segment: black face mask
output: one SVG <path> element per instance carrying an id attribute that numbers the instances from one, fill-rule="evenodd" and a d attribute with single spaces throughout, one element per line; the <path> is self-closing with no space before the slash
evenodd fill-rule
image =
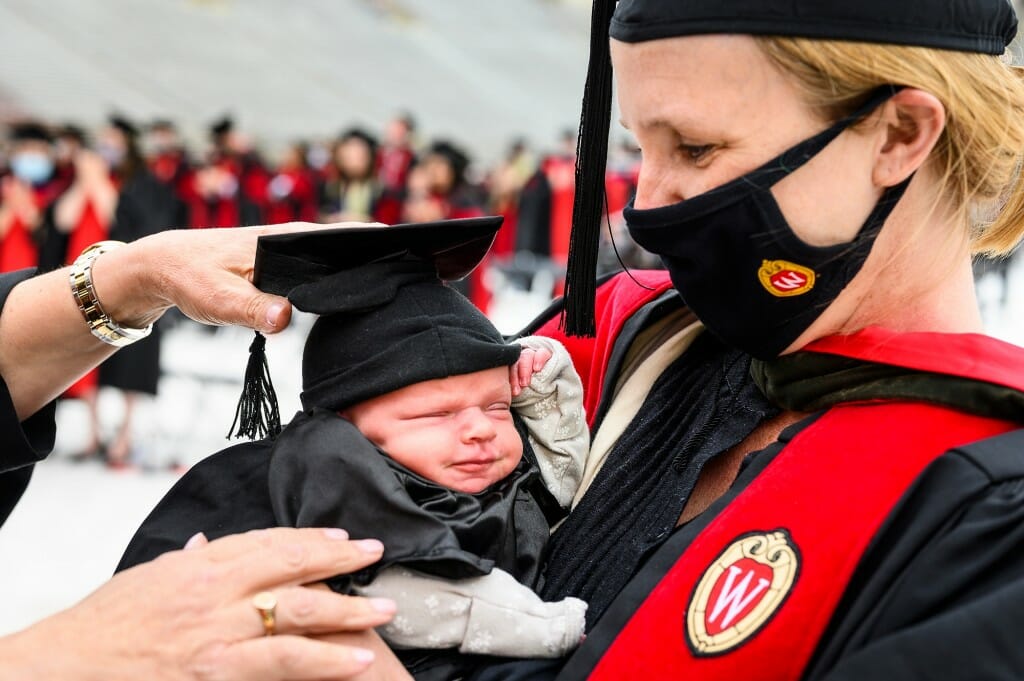
<path id="1" fill-rule="evenodd" d="M 678 292 L 707 328 L 725 342 L 762 360 L 776 357 L 817 319 L 861 269 L 884 223 L 909 184 L 911 178 L 886 190 L 852 242 L 819 248 L 805 243 L 792 231 L 771 192 L 771 187 L 810 160 L 853 123 L 858 122 L 899 90 L 888 85 L 872 94 L 864 105 L 823 132 L 800 143 L 750 173 L 700 195 L 670 206 L 638 211 L 630 204 L 623 213 L 632 237 L 641 247 L 660 255 Z"/>

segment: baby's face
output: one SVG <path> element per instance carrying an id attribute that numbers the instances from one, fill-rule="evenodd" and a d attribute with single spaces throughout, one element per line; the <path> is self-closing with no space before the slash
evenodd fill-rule
<path id="1" fill-rule="evenodd" d="M 514 426 L 510 410 L 511 394 L 508 368 L 499 367 L 478 372 L 417 383 L 356 405 L 342 412 L 364 435 L 396 461 L 418 474 L 448 488 L 469 493 L 477 493 L 510 474 L 522 457 L 522 442 Z"/>

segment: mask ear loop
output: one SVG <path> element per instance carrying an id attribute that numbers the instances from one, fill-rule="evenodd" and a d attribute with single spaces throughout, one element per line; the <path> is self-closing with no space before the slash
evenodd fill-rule
<path id="1" fill-rule="evenodd" d="M 609 239 L 616 257 L 622 269 L 633 282 L 640 288 L 650 291 L 654 291 L 656 289 L 640 282 L 634 277 L 629 267 L 624 262 L 617 248 L 614 238 L 614 234 L 610 219 L 610 213 L 607 196 L 605 192 L 604 199 L 604 218 L 608 226 Z"/>

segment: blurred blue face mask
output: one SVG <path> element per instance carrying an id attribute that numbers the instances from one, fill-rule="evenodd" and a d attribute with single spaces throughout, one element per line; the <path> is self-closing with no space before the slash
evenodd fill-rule
<path id="1" fill-rule="evenodd" d="M 33 185 L 40 185 L 47 181 L 53 175 L 54 163 L 47 155 L 33 151 L 19 153 L 11 157 L 10 162 L 11 170 L 18 179 Z"/>
<path id="2" fill-rule="evenodd" d="M 110 167 L 116 167 L 120 165 L 125 156 L 124 150 L 113 145 L 101 143 L 97 145 L 96 150 L 99 155 L 103 158 Z"/>

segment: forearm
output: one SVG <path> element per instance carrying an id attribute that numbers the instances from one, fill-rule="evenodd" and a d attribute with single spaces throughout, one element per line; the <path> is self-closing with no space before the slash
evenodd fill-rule
<path id="1" fill-rule="evenodd" d="M 288 325 L 292 311 L 287 299 L 261 292 L 252 285 L 255 252 L 258 236 L 344 226 L 291 223 L 279 225 L 225 230 L 166 230 L 104 253 L 93 262 L 93 278 L 96 294 L 108 316 L 124 328 L 141 328 L 155 321 L 172 305 L 191 318 L 208 324 L 240 324 L 265 333 L 276 333 Z M 0 373 L 8 384 L 19 418 L 26 418 L 62 392 L 70 384 L 113 352 L 112 348 L 92 336 L 72 296 L 67 269 L 59 270 L 20 283 L 11 291 L 0 317 Z"/>
<path id="2" fill-rule="evenodd" d="M 68 267 L 28 279 L 13 288 L 0 315 L 0 372 L 8 386 L 19 419 L 25 419 L 57 396 L 82 375 L 111 355 L 115 349 L 92 335 L 71 293 Z M 124 327 L 142 327 L 158 318 L 168 306 L 153 295 L 146 294 L 152 285 L 145 255 L 148 245 L 141 241 L 104 253 L 94 262 L 93 275 L 97 295 L 109 316 Z"/>

